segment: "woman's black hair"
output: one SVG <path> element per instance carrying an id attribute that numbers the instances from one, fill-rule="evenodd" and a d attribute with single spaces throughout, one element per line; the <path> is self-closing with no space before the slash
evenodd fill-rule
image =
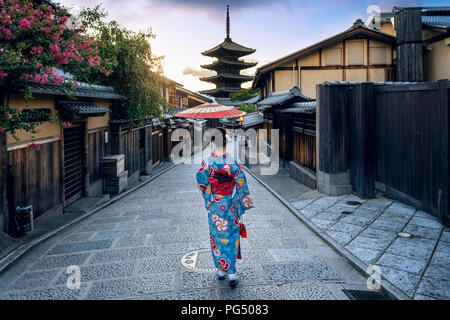
<path id="1" fill-rule="evenodd" d="M 216 146 L 221 147 L 222 147 L 226 146 L 227 142 L 226 136 L 226 132 L 225 128 L 221 127 L 217 127 L 216 129 L 221 133 L 222 139 L 222 145 L 219 144 L 220 139 L 215 140 L 215 136 L 212 136 L 211 138 L 211 142 L 214 142 Z"/>

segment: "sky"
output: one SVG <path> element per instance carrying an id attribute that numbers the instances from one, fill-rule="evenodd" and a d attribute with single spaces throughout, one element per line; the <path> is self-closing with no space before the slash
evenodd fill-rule
<path id="1" fill-rule="evenodd" d="M 214 85 L 199 80 L 200 76 L 211 75 L 211 71 L 203 70 L 200 65 L 212 62 L 213 58 L 202 56 L 201 52 L 212 48 L 223 41 L 225 37 L 226 5 L 230 4 L 231 37 L 233 41 L 245 46 L 256 49 L 255 53 L 243 58 L 249 61 L 258 62 L 257 66 L 242 72 L 252 76 L 258 67 L 348 29 L 356 19 L 360 18 L 366 21 L 372 16 L 368 6 L 377 6 L 382 12 L 391 11 L 393 6 L 450 6 L 450 1 L 434 0 L 399 0 L 395 1 L 383 0 L 376 1 L 358 0 L 332 0 L 328 1 L 316 0 L 54 0 L 76 12 L 83 7 L 92 7 L 100 3 L 109 14 L 109 19 L 118 21 L 122 26 L 138 31 L 151 29 L 156 36 L 151 42 L 154 55 L 163 56 L 163 69 L 166 76 L 184 85 L 186 89 L 196 91 L 213 88 Z M 251 81 L 242 86 L 250 87 Z"/>

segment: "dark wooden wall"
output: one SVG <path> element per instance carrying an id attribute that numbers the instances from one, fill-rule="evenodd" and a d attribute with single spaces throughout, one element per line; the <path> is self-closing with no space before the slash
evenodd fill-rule
<path id="1" fill-rule="evenodd" d="M 375 95 L 373 83 L 362 83 L 350 88 L 348 92 L 348 98 L 350 134 L 349 139 L 350 181 L 353 186 L 353 190 L 365 198 L 371 198 L 375 196 L 375 165 L 376 157 L 375 138 Z"/>
<path id="2" fill-rule="evenodd" d="M 125 168 L 128 172 L 128 176 L 130 176 L 140 169 L 139 148 L 139 130 L 137 129 L 122 133 L 123 137 L 123 154 L 125 154 Z"/>
<path id="3" fill-rule="evenodd" d="M 319 86 L 319 104 L 320 133 L 319 170 L 328 173 L 342 173 L 350 170 L 350 181 L 355 192 L 366 198 L 374 196 L 375 184 L 394 197 L 428 212 L 438 217 L 440 222 L 446 225 L 450 225 L 450 215 L 448 210 L 449 194 L 449 174 L 448 170 L 449 160 L 449 82 L 445 80 L 435 83 L 403 83 L 376 85 L 371 83 L 324 85 Z"/>
<path id="4" fill-rule="evenodd" d="M 6 203 L 6 173 L 7 163 L 6 140 L 6 134 L 0 133 L 0 219 L 3 219 L 4 225 L 3 223 L 4 229 L 0 231 L 6 231 L 6 226 L 9 224 Z"/>
<path id="5" fill-rule="evenodd" d="M 88 133 L 88 140 L 89 148 L 88 153 L 89 161 L 88 165 L 89 171 L 89 182 L 92 183 L 102 178 L 101 173 L 101 159 L 110 153 L 110 143 L 105 143 L 105 132 L 109 132 L 109 128 L 103 128 L 103 129 Z"/>
<path id="6" fill-rule="evenodd" d="M 324 173 L 335 174 L 346 172 L 350 169 L 349 150 L 349 128 L 348 105 L 349 86 L 339 85 L 319 85 L 318 88 L 319 120 L 319 144 L 320 150 L 318 155 L 319 159 L 318 169 Z"/>
<path id="7" fill-rule="evenodd" d="M 375 129 L 376 133 L 375 143 L 376 151 L 376 179 L 395 191 L 405 195 L 405 199 L 417 200 L 420 207 L 438 216 L 443 223 L 450 223 L 450 218 L 448 211 L 443 212 L 440 208 L 444 204 L 443 197 L 448 198 L 448 129 L 448 81 L 440 83 L 413 84 L 400 86 L 376 86 L 376 125 Z"/>
<path id="8" fill-rule="evenodd" d="M 164 129 L 164 156 L 165 158 L 169 158 L 172 150 L 172 145 L 171 136 L 173 129 L 168 126 L 167 125 Z"/>
<path id="9" fill-rule="evenodd" d="M 62 152 L 60 139 L 57 141 L 41 144 L 40 151 L 27 147 L 15 150 L 8 151 L 8 162 L 12 164 L 15 183 L 14 189 L 15 191 L 15 199 L 14 208 L 17 206 L 25 206 L 32 205 L 34 217 L 36 218 L 61 203 L 63 187 L 61 169 L 61 156 Z"/>
<path id="10" fill-rule="evenodd" d="M 162 163 L 164 159 L 164 146 L 163 129 L 160 127 L 155 127 L 152 132 L 152 145 L 153 165 L 157 165 Z"/>
<path id="11" fill-rule="evenodd" d="M 316 170 L 316 114 L 292 114 L 292 124 L 291 128 L 292 138 L 291 143 L 288 147 L 288 149 L 292 150 L 292 160 L 296 161 L 302 165 L 314 171 Z"/>

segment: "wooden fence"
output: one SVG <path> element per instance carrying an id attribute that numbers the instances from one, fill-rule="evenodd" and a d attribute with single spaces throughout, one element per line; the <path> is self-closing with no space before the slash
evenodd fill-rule
<path id="1" fill-rule="evenodd" d="M 128 172 L 128 177 L 142 173 L 146 173 L 149 174 L 151 170 L 151 166 L 147 165 L 152 161 L 154 154 L 152 150 L 153 141 L 152 136 L 152 127 L 149 120 L 145 125 L 138 128 L 130 129 L 127 122 L 111 122 L 111 138 L 112 142 L 111 151 L 112 154 L 125 154 L 125 168 Z"/>
<path id="2" fill-rule="evenodd" d="M 375 84 L 371 83 L 351 84 L 325 84 L 319 86 L 319 120 L 320 124 L 319 155 L 319 169 L 322 173 L 337 175 L 349 171 L 349 180 L 342 179 L 341 185 L 351 184 L 355 192 L 367 198 L 373 197 L 376 187 L 398 199 L 428 212 L 438 217 L 440 222 L 446 225 L 450 224 L 450 215 L 448 211 L 449 161 L 449 81 L 444 80 L 434 83 L 395 83 Z"/>
<path id="3" fill-rule="evenodd" d="M 292 143 L 292 159 L 310 170 L 315 171 L 316 169 L 316 124 L 315 113 L 311 114 L 293 114 L 292 121 L 292 136 L 293 134 Z"/>
<path id="4" fill-rule="evenodd" d="M 14 200 L 9 205 L 10 209 L 14 209 L 18 206 L 25 206 L 32 205 L 34 217 L 37 218 L 49 210 L 54 208 L 62 201 L 63 185 L 61 161 L 59 155 L 62 154 L 61 145 L 61 139 L 55 141 L 41 144 L 40 151 L 27 147 L 12 150 L 7 152 L 7 162 L 12 164 L 11 172 L 14 177 L 14 183 L 8 193 L 13 193 Z M 8 183 L 5 188 L 8 189 Z"/>
<path id="5" fill-rule="evenodd" d="M 111 147 L 111 143 L 106 143 L 105 139 L 106 135 L 110 135 L 109 128 L 105 127 L 88 132 L 88 142 L 89 148 L 88 152 L 89 158 L 88 164 L 89 172 L 89 181 L 91 184 L 101 179 L 102 179 L 101 166 L 101 159 L 110 153 Z"/>

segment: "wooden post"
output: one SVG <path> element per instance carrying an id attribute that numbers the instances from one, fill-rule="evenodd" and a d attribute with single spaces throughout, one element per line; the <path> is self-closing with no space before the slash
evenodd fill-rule
<path id="1" fill-rule="evenodd" d="M 395 15 L 395 27 L 397 36 L 396 55 L 397 63 L 396 61 L 397 81 L 423 81 L 423 51 L 422 28 L 422 8 L 414 7 L 400 9 Z"/>
<path id="2" fill-rule="evenodd" d="M 115 123 L 110 125 L 111 137 L 110 142 L 111 140 L 111 154 L 122 154 L 123 152 L 123 142 L 122 125 L 119 123 Z"/>
<path id="3" fill-rule="evenodd" d="M 373 198 L 375 195 L 375 181 L 376 167 L 375 160 L 376 156 L 375 143 L 375 98 L 374 85 L 371 83 L 361 83 L 356 86 L 355 91 L 355 99 L 349 104 L 350 109 L 350 180 L 354 191 L 361 196 L 365 198 Z"/>
<path id="4" fill-rule="evenodd" d="M 6 185 L 7 165 L 7 161 L 6 138 L 6 133 L 0 133 L 0 211 L 3 216 L 3 231 L 8 232 L 9 221 L 8 210 L 6 198 Z"/>
<path id="5" fill-rule="evenodd" d="M 450 226 L 449 197 L 449 144 L 450 116 L 449 107 L 450 101 L 449 94 L 450 85 L 448 80 L 440 80 L 438 83 L 438 105 L 441 117 L 442 124 L 441 125 L 442 131 L 441 135 L 442 139 L 441 152 L 441 185 L 438 191 L 438 218 L 441 223 L 446 226 Z"/>
<path id="6" fill-rule="evenodd" d="M 318 159 L 317 182 L 317 187 L 318 191 L 333 196 L 345 194 L 353 191 L 350 182 L 349 149 L 348 101 L 347 96 L 350 87 L 346 85 L 329 83 L 325 83 L 318 86 L 317 111 L 317 140 L 318 144 L 317 149 Z"/>
<path id="7" fill-rule="evenodd" d="M 6 220 L 5 229 L 8 234 L 12 234 L 16 233 L 17 225 L 13 222 L 13 218 L 15 214 L 15 180 L 14 175 L 13 168 L 11 163 L 7 163 L 6 168 L 6 187 L 7 211 L 5 212 Z"/>

